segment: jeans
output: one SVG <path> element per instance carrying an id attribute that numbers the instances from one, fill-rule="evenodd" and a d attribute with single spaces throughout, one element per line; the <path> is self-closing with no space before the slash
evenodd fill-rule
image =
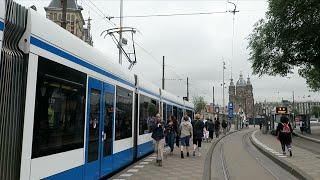
<path id="1" fill-rule="evenodd" d="M 167 137 L 167 145 L 170 147 L 171 151 L 172 152 L 173 152 L 175 140 L 175 133 L 171 132 L 172 133 L 168 133 L 166 139 Z"/>

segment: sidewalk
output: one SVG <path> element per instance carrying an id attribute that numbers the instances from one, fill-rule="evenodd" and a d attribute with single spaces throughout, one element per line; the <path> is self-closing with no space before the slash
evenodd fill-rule
<path id="1" fill-rule="evenodd" d="M 156 154 L 153 154 L 139 161 L 133 165 L 127 168 L 110 179 L 117 180 L 123 179 L 132 180 L 147 180 L 152 179 L 157 180 L 155 179 L 168 180 L 184 180 L 188 179 L 193 180 L 198 179 L 202 179 L 206 155 L 211 146 L 213 142 L 217 140 L 217 138 L 213 138 L 215 139 L 210 143 L 203 142 L 201 150 L 201 157 L 197 156 L 193 157 L 192 154 L 192 149 L 190 152 L 190 157 L 186 157 L 186 152 L 185 154 L 185 158 L 181 160 L 180 153 L 180 148 L 175 147 L 173 155 L 164 156 L 163 165 L 162 167 L 157 166 L 155 161 L 156 157 Z M 190 146 L 190 149 L 193 148 L 193 146 Z"/>
<path id="2" fill-rule="evenodd" d="M 289 157 L 287 152 L 286 156 L 282 155 L 282 152 L 281 147 L 279 142 L 276 138 L 275 136 L 268 134 L 262 134 L 261 131 L 257 130 L 252 135 L 252 139 L 256 145 L 258 145 L 264 152 L 278 160 L 278 162 L 283 163 L 284 166 L 289 166 L 291 169 L 304 177 L 304 179 L 311 179 L 320 180 L 320 157 L 319 157 L 311 152 L 301 148 L 293 146 L 292 150 L 293 154 L 293 157 Z"/>
<path id="3" fill-rule="evenodd" d="M 302 134 L 298 126 L 294 131 L 294 133 L 303 138 L 305 138 L 313 141 L 316 142 L 320 143 L 320 126 L 311 126 L 311 134 L 307 134 L 307 133 Z"/>
<path id="4" fill-rule="evenodd" d="M 180 154 L 180 148 L 175 146 L 173 155 L 164 155 L 163 166 L 159 167 L 156 163 L 156 154 L 154 153 L 149 156 L 142 159 L 110 178 L 110 179 L 115 180 L 177 180 L 198 180 L 203 178 L 204 173 L 205 169 L 207 169 L 206 171 L 212 167 L 209 164 L 210 168 L 205 168 L 206 158 L 212 158 L 208 153 L 213 144 L 219 139 L 214 137 L 211 143 L 207 143 L 202 140 L 201 155 L 200 157 L 196 155 L 195 157 L 192 156 L 193 146 L 192 141 L 190 141 L 190 157 L 187 157 L 185 152 L 184 155 L 184 159 L 181 159 Z M 233 126 L 228 134 L 235 132 Z M 224 136 L 221 134 L 220 138 Z M 211 157 L 207 157 L 207 153 L 209 156 Z"/>

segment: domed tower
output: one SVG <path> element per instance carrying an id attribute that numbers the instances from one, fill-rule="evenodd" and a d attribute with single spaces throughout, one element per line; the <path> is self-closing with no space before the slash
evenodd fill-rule
<path id="1" fill-rule="evenodd" d="M 242 109 L 246 110 L 245 105 L 246 107 L 246 86 L 247 84 L 243 77 L 242 73 L 240 73 L 239 78 L 239 79 L 236 84 L 236 94 L 237 98 L 236 109 L 240 109 L 238 108 L 242 107 Z"/>
<path id="2" fill-rule="evenodd" d="M 232 76 L 230 80 L 229 91 L 229 102 L 231 102 L 235 103 L 235 94 L 236 96 L 235 91 L 235 87 Z"/>

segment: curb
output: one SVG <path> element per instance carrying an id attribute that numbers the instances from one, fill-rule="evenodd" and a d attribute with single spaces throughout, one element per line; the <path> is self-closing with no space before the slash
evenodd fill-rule
<path id="1" fill-rule="evenodd" d="M 215 147 L 218 143 L 218 142 L 225 137 L 226 137 L 236 132 L 238 132 L 238 130 L 237 130 L 230 132 L 226 135 L 220 138 L 216 141 L 213 143 L 212 144 L 206 156 L 206 159 L 204 165 L 203 177 L 202 180 L 211 180 L 211 171 L 212 167 L 211 169 L 212 159 L 213 151 Z"/>
<path id="2" fill-rule="evenodd" d="M 254 132 L 257 132 L 255 131 L 254 131 L 249 138 L 250 138 L 251 143 L 255 146 L 258 150 L 269 158 L 281 167 L 291 173 L 291 174 L 299 179 L 304 180 L 313 180 L 313 178 L 309 175 L 300 169 L 296 166 L 284 160 L 282 160 L 278 158 L 274 155 L 270 153 L 262 147 L 255 142 L 252 137 Z"/>
<path id="3" fill-rule="evenodd" d="M 294 135 L 305 139 L 316 143 L 320 143 L 320 140 L 318 139 L 313 138 L 305 136 L 295 132 L 293 132 Z"/>

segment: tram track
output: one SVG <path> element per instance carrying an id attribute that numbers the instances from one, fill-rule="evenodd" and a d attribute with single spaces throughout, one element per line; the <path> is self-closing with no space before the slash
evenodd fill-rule
<path id="1" fill-rule="evenodd" d="M 216 143 L 212 156 L 212 161 L 214 162 L 212 165 L 213 172 L 211 179 L 223 180 L 244 179 L 259 179 L 292 180 L 297 179 L 288 172 L 276 164 L 271 160 L 267 157 L 261 153 L 254 147 L 249 138 L 253 130 L 243 130 L 233 134 L 229 136 L 226 136 Z"/>

